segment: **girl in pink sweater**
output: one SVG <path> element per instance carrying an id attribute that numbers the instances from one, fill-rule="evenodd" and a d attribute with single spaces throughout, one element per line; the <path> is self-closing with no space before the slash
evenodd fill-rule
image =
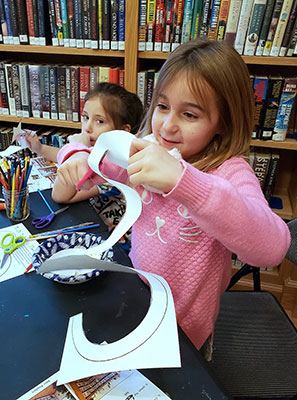
<path id="1" fill-rule="evenodd" d="M 172 53 L 161 69 L 150 107 L 141 130 L 141 137 L 150 134 L 149 139 L 137 138 L 132 142 L 128 169 L 123 171 L 104 160 L 100 168 L 104 174 L 113 179 L 126 179 L 136 188 L 143 202 L 143 211 L 132 229 L 132 248 L 130 254 L 134 267 L 161 275 L 167 280 L 173 293 L 178 323 L 199 350 L 212 333 L 219 309 L 220 297 L 228 285 L 231 275 L 231 255 L 235 252 L 241 261 L 260 267 L 272 267 L 278 265 L 284 257 L 290 242 L 290 236 L 286 224 L 269 207 L 263 195 L 258 181 L 247 160 L 253 125 L 254 100 L 248 70 L 238 53 L 226 43 L 201 39 L 183 44 Z M 64 147 L 58 158 L 61 164 L 52 197 L 57 201 L 66 202 L 76 193 L 76 186 L 88 169 L 87 159 L 89 150 L 80 146 L 76 147 L 70 144 Z M 170 154 L 174 148 L 180 152 L 181 159 Z"/>

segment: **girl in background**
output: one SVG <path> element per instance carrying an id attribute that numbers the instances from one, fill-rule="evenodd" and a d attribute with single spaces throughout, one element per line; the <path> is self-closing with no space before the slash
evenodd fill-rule
<path id="1" fill-rule="evenodd" d="M 135 268 L 158 274 L 164 277 L 170 285 L 174 299 L 178 323 L 198 349 L 203 346 L 210 359 L 212 349 L 211 340 L 220 304 L 220 297 L 229 284 L 232 268 L 231 257 L 234 252 L 242 262 L 261 267 L 272 267 L 278 265 L 286 254 L 290 241 L 290 235 L 285 222 L 270 209 L 261 190 L 258 180 L 248 162 L 249 148 L 253 125 L 254 99 L 247 67 L 237 52 L 226 42 L 200 39 L 185 43 L 175 50 L 161 68 L 150 107 L 141 130 L 141 138 L 136 138 L 132 141 L 128 170 L 124 171 L 112 165 L 108 159 L 103 160 L 100 170 L 111 179 L 126 180 L 138 191 L 143 203 L 142 213 L 132 228 L 132 242 L 130 257 Z M 56 201 L 65 202 L 77 195 L 76 186 L 88 170 L 88 148 L 75 150 L 70 143 L 60 153 L 60 166 L 52 195 Z M 172 155 L 172 149 L 177 149 L 182 158 Z M 263 233 L 269 231 L 269 238 Z"/>

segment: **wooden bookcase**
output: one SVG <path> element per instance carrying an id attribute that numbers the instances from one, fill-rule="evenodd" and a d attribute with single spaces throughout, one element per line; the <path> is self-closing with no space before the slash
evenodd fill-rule
<path id="1" fill-rule="evenodd" d="M 0 60 L 15 59 L 20 61 L 41 62 L 87 65 L 123 65 L 125 70 L 125 86 L 128 90 L 137 93 L 137 72 L 144 66 L 147 70 L 153 66 L 159 66 L 168 58 L 168 53 L 158 52 L 138 52 L 138 22 L 139 0 L 128 0 L 126 4 L 126 30 L 125 51 L 110 51 L 47 46 L 11 45 L 0 45 Z M 281 160 L 276 181 L 275 195 L 282 197 L 284 206 L 282 210 L 275 210 L 281 217 L 287 220 L 297 217 L 297 140 L 287 140 L 283 142 L 252 140 L 252 146 L 280 149 L 281 155 Z M 271 271 L 262 271 L 262 285 L 264 290 L 269 290 L 277 296 L 287 309 L 293 313 L 293 317 L 297 317 L 297 272 L 293 270 L 291 263 L 284 261 L 280 267 Z M 283 72 L 287 75 L 296 75 L 297 57 L 258 57 L 242 56 L 250 71 L 261 71 L 266 73 L 270 71 Z M 30 118 L 24 118 L 0 115 L 0 121 L 15 122 L 21 121 L 32 124 L 76 128 L 80 128 L 80 123 L 65 121 Z M 252 282 L 247 277 L 240 285 L 244 288 L 252 288 Z"/>

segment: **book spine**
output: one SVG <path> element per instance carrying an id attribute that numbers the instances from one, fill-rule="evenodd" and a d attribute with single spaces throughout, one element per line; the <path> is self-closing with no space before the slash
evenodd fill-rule
<path id="1" fill-rule="evenodd" d="M 276 29 L 280 14 L 282 6 L 284 0 L 276 0 L 269 27 L 265 44 L 263 51 L 263 55 L 265 56 L 269 56 Z"/>
<path id="2" fill-rule="evenodd" d="M 173 25 L 174 5 L 174 1 L 172 0 L 167 0 L 166 5 L 164 23 L 164 31 L 162 47 L 162 51 L 165 52 L 170 52 L 171 48 L 171 40 L 173 32 Z"/>
<path id="3" fill-rule="evenodd" d="M 73 0 L 67 0 L 67 13 L 68 17 L 69 35 L 69 46 L 72 47 L 76 47 L 75 27 L 74 10 L 74 4 Z"/>
<path id="4" fill-rule="evenodd" d="M 200 36 L 207 36 L 208 34 L 209 19 L 211 10 L 211 0 L 204 0 L 203 3 L 202 14 L 201 27 L 200 32 Z"/>
<path id="5" fill-rule="evenodd" d="M 191 34 L 191 28 L 193 11 L 194 1 L 192 0 L 185 0 L 185 1 L 182 26 L 181 39 L 181 44 L 185 43 L 190 40 Z"/>
<path id="6" fill-rule="evenodd" d="M 49 19 L 48 14 L 49 16 L 48 3 L 43 0 L 38 0 L 37 2 L 38 16 L 39 40 L 39 45 L 44 46 L 49 43 L 48 42 L 48 37 L 50 29 L 49 24 Z"/>
<path id="7" fill-rule="evenodd" d="M 29 44 L 28 32 L 28 28 L 26 11 L 26 7 L 25 0 L 16 0 L 17 11 L 18 17 L 19 37 L 20 44 Z"/>
<path id="8" fill-rule="evenodd" d="M 9 109 L 8 90 L 7 84 L 5 73 L 5 66 L 3 62 L 0 62 L 0 83 L 1 103 L 1 114 L 4 115 L 9 115 Z"/>
<path id="9" fill-rule="evenodd" d="M 217 35 L 218 21 L 220 6 L 221 0 L 213 0 L 212 8 L 211 13 L 208 31 L 208 38 L 211 40 L 216 40 Z"/>
<path id="10" fill-rule="evenodd" d="M 118 17 L 118 0 L 110 0 L 110 20 L 111 18 L 110 25 L 110 46 L 111 50 L 118 50 L 118 22 L 119 24 Z"/>
<path id="11" fill-rule="evenodd" d="M 110 68 L 106 66 L 100 66 L 99 69 L 99 82 L 108 82 L 109 80 L 109 70 Z"/>
<path id="12" fill-rule="evenodd" d="M 119 84 L 121 87 L 125 87 L 125 70 L 122 68 L 120 68 L 119 73 Z"/>
<path id="13" fill-rule="evenodd" d="M 98 82 L 99 78 L 99 68 L 96 66 L 92 67 L 90 67 L 90 90 L 93 90 Z"/>
<path id="14" fill-rule="evenodd" d="M 91 8 L 90 12 L 91 24 L 91 48 L 93 49 L 97 49 L 99 48 L 98 35 L 98 4 L 97 0 L 91 0 Z"/>
<path id="15" fill-rule="evenodd" d="M 20 64 L 19 67 L 20 84 L 21 94 L 21 101 L 22 105 L 23 117 L 29 118 L 32 114 L 30 96 L 30 89 L 29 80 L 28 65 L 22 64 Z"/>
<path id="16" fill-rule="evenodd" d="M 19 45 L 20 43 L 19 33 L 18 22 L 18 13 L 16 4 L 16 0 L 9 0 L 9 4 L 11 21 L 12 26 L 13 44 L 15 45 Z"/>
<path id="17" fill-rule="evenodd" d="M 57 67 L 55 66 L 49 66 L 50 87 L 50 101 L 51 115 L 51 119 L 56 120 L 58 119 L 58 99 L 57 80 Z"/>
<path id="18" fill-rule="evenodd" d="M 161 51 L 162 49 L 163 34 L 165 13 L 165 1 L 163 0 L 157 0 L 156 3 L 156 12 L 155 27 L 154 46 L 154 50 L 157 51 Z"/>
<path id="19" fill-rule="evenodd" d="M 145 51 L 146 35 L 146 23 L 147 5 L 147 1 L 145 0 L 140 0 L 139 17 L 138 37 L 138 50 L 141 51 Z"/>
<path id="20" fill-rule="evenodd" d="M 255 0 L 252 10 L 248 30 L 247 36 L 245 41 L 245 45 L 243 54 L 246 55 L 251 56 L 255 54 L 256 48 L 258 41 L 264 15 L 266 6 L 266 0 Z"/>
<path id="21" fill-rule="evenodd" d="M 109 73 L 109 82 L 112 83 L 119 84 L 119 68 L 115 67 L 116 68 L 110 68 Z"/>
<path id="22" fill-rule="evenodd" d="M 286 55 L 287 49 L 290 41 L 291 33 L 293 32 L 294 26 L 295 21 L 297 21 L 296 17 L 297 15 L 297 0 L 294 0 L 289 17 L 284 35 L 280 49 L 279 53 L 278 55 L 282 57 Z"/>
<path id="23" fill-rule="evenodd" d="M 239 18 L 242 2 L 242 0 L 231 0 L 228 16 L 225 35 L 225 40 L 232 45 L 233 45 L 235 40 L 236 34 Z"/>
<path id="24" fill-rule="evenodd" d="M 284 0 L 281 11 L 277 26 L 272 44 L 270 52 L 270 56 L 278 56 L 282 42 L 289 17 L 293 2 L 293 0 Z"/>
<path id="25" fill-rule="evenodd" d="M 66 120 L 66 112 L 67 108 L 66 99 L 66 67 L 64 66 L 57 66 L 57 80 L 58 100 L 58 119 L 61 120 Z"/>
<path id="26" fill-rule="evenodd" d="M 191 39 L 197 39 L 199 34 L 201 24 L 202 12 L 203 0 L 196 0 L 194 1 L 193 14 L 191 32 Z"/>
<path id="27" fill-rule="evenodd" d="M 50 93 L 49 70 L 49 66 L 45 65 L 41 65 L 40 68 L 40 89 L 41 105 L 41 109 L 42 117 L 46 119 L 50 119 Z"/>
<path id="28" fill-rule="evenodd" d="M 119 0 L 118 10 L 119 8 L 118 15 L 118 44 L 119 50 L 125 50 L 125 0 Z"/>
<path id="29" fill-rule="evenodd" d="M 272 140 L 279 141 L 283 141 L 286 139 L 286 135 L 289 123 L 291 113 L 295 99 L 297 91 L 297 78 L 286 78 L 284 83 L 277 114 Z"/>
<path id="30" fill-rule="evenodd" d="M 102 17 L 102 11 L 103 13 L 102 6 L 102 1 L 104 0 L 98 0 L 98 39 L 99 49 L 103 49 L 103 34 Z"/>
<path id="31" fill-rule="evenodd" d="M 243 0 L 239 19 L 234 45 L 235 50 L 241 55 L 243 52 L 248 25 L 252 9 L 253 2 L 249 0 Z"/>
<path id="32" fill-rule="evenodd" d="M 80 68 L 77 66 L 71 66 L 70 68 L 71 80 L 71 98 L 72 118 L 73 122 L 79 122 L 80 118 L 80 89 L 79 84 L 80 78 L 79 73 L 80 75 Z"/>
<path id="33" fill-rule="evenodd" d="M 30 44 L 39 45 L 39 20 L 38 7 L 37 2 L 38 4 L 38 0 L 32 0 L 33 19 L 34 29 L 34 35 L 33 42 Z"/>
<path id="34" fill-rule="evenodd" d="M 271 157 L 270 153 L 264 154 L 266 153 L 257 153 L 256 151 L 255 156 L 254 163 L 253 167 L 255 174 L 259 180 L 260 186 L 262 190 L 263 191 L 267 174 L 270 162 Z"/>
<path id="35" fill-rule="evenodd" d="M 49 19 L 50 24 L 50 28 L 52 41 L 52 45 L 54 46 L 58 46 L 59 44 L 58 37 L 58 33 L 56 23 L 55 9 L 54 0 L 48 0 Z"/>
<path id="36" fill-rule="evenodd" d="M 78 48 L 82 48 L 84 47 L 83 34 L 83 26 L 82 5 L 81 0 L 74 0 L 73 4 L 74 6 L 74 15 L 75 27 L 76 47 Z"/>
<path id="37" fill-rule="evenodd" d="M 264 140 L 268 140 L 272 139 L 272 136 L 277 115 L 280 97 L 282 92 L 282 88 L 284 80 L 281 76 L 277 77 L 270 77 L 269 79 L 266 100 L 265 111 L 262 116 L 261 126 L 260 139 Z"/>
<path id="38" fill-rule="evenodd" d="M 258 138 L 260 134 L 260 131 L 261 113 L 263 113 L 267 92 L 268 84 L 268 78 L 267 76 L 261 77 L 255 76 L 254 81 L 254 86 L 253 88 L 254 92 L 255 104 L 254 125 L 253 138 L 257 137 Z"/>
<path id="39" fill-rule="evenodd" d="M 154 87 L 154 79 L 155 71 L 148 70 L 147 72 L 146 70 L 146 87 L 145 106 L 146 111 L 149 107 L 151 103 Z"/>
<path id="40" fill-rule="evenodd" d="M 64 43 L 64 47 L 70 47 L 70 43 L 69 26 L 68 17 L 67 4 L 67 0 L 60 0 L 61 17 L 62 23 L 63 38 L 64 40 L 63 45 Z"/>
<path id="41" fill-rule="evenodd" d="M 71 96 L 71 68 L 70 66 L 66 66 L 65 71 L 65 78 L 66 98 L 66 120 L 68 121 L 72 121 L 73 119 L 72 103 Z"/>
<path id="42" fill-rule="evenodd" d="M 58 34 L 58 40 L 59 46 L 64 46 L 63 27 L 61 12 L 61 9 L 60 0 L 54 0 L 55 9 L 56 23 L 57 30 Z"/>
<path id="43" fill-rule="evenodd" d="M 12 78 L 13 91 L 14 95 L 16 112 L 16 116 L 21 117 L 23 116 L 21 98 L 20 84 L 19 73 L 18 64 L 13 63 L 12 66 L 11 72 Z"/>
<path id="44" fill-rule="evenodd" d="M 267 3 L 264 16 L 262 25 L 259 36 L 258 44 L 256 50 L 256 56 L 262 56 L 263 54 L 264 49 L 266 40 L 268 33 L 269 28 L 275 3 L 276 0 L 268 0 Z"/>
<path id="45" fill-rule="evenodd" d="M 16 112 L 14 95 L 13 91 L 12 74 L 12 64 L 8 63 L 5 63 L 5 75 L 7 86 L 8 99 L 9 109 L 9 114 L 15 116 L 16 116 Z"/>
<path id="46" fill-rule="evenodd" d="M 111 12 L 110 5 L 110 0 L 102 0 L 102 47 L 105 51 L 110 49 L 110 18 Z"/>
<path id="47" fill-rule="evenodd" d="M 289 42 L 288 47 L 285 55 L 289 57 L 293 55 L 295 46 L 296 46 L 297 40 L 297 18 L 296 18 L 294 26 L 292 30 L 292 31 Z"/>
<path id="48" fill-rule="evenodd" d="M 84 98 L 90 88 L 90 67 L 85 66 L 81 66 L 83 67 L 80 67 L 80 80 L 79 84 L 80 90 L 80 114 L 81 116 L 83 111 L 84 105 Z"/>
<path id="49" fill-rule="evenodd" d="M 146 71 L 141 71 L 137 73 L 137 94 L 143 105 L 144 106 L 145 106 L 146 94 Z"/>
<path id="50" fill-rule="evenodd" d="M 183 17 L 184 5 L 184 0 L 176 0 L 174 4 L 174 15 L 173 30 L 172 47 L 172 51 L 176 49 L 181 43 L 181 34 Z"/>
<path id="51" fill-rule="evenodd" d="M 274 190 L 276 177 L 277 168 L 279 164 L 279 162 L 280 156 L 278 151 L 273 151 L 272 150 L 270 163 L 263 192 L 266 199 L 269 202 Z"/>
<path id="52" fill-rule="evenodd" d="M 230 4 L 230 0 L 222 0 L 221 2 L 219 15 L 218 19 L 217 36 L 217 40 L 220 41 L 224 39 L 225 35 L 226 27 L 228 16 Z"/>
<path id="53" fill-rule="evenodd" d="M 146 41 L 146 48 L 145 46 L 146 51 L 153 51 L 154 36 L 155 26 L 156 6 L 156 0 L 147 0 L 147 21 L 146 19 L 147 26 L 146 30 L 147 34 Z"/>
<path id="54" fill-rule="evenodd" d="M 4 33 L 2 28 L 2 24 L 4 24 L 5 20 L 5 14 L 3 6 L 3 4 L 2 0 L 0 2 L 0 19 L 1 23 L 0 28 L 0 43 L 3 43 L 3 39 Z"/>
<path id="55" fill-rule="evenodd" d="M 82 13 L 83 21 L 82 23 L 83 27 L 83 31 L 84 47 L 87 48 L 91 48 L 91 35 L 90 16 L 90 1 L 88 0 L 82 0 Z"/>
<path id="56" fill-rule="evenodd" d="M 4 44 L 13 44 L 13 29 L 12 25 L 11 14 L 9 4 L 9 0 L 3 0 L 3 5 L 6 23 L 7 25 L 7 37 L 6 34 L 3 38 Z"/>
<path id="57" fill-rule="evenodd" d="M 40 83 L 39 79 L 40 75 L 40 70 L 39 72 L 40 66 L 38 65 L 29 65 L 29 78 L 30 90 L 31 98 L 32 114 L 34 118 L 40 118 L 41 116 L 41 106 L 40 87 Z"/>

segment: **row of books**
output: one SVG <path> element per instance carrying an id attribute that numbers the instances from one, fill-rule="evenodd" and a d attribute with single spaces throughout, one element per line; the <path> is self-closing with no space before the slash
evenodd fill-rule
<path id="1" fill-rule="evenodd" d="M 80 133 L 70 128 L 52 127 L 43 126 L 37 127 L 32 125 L 27 125 L 25 129 L 36 133 L 39 137 L 40 142 L 43 144 L 49 145 L 60 148 L 67 143 L 67 137 L 75 133 Z M 13 126 L 0 126 L 0 151 L 4 150 L 12 144 L 13 132 Z"/>
<path id="2" fill-rule="evenodd" d="M 55 65 L 45 64 L 41 65 L 15 62 L 13 61 L 2 61 L 0 65 L 0 115 L 12 115 L 20 117 L 30 117 L 79 122 L 84 104 L 84 98 L 87 92 L 91 89 L 99 82 L 112 82 L 124 86 L 124 70 L 118 67 L 100 66 L 81 66 Z"/>
<path id="3" fill-rule="evenodd" d="M 139 0 L 140 9 L 139 22 L 139 51 L 158 51 L 169 52 L 174 50 L 178 45 L 201 36 L 206 36 L 212 40 L 225 40 L 232 44 L 239 54 L 251 56 L 290 56 L 297 55 L 297 0 L 160 0 Z"/>
<path id="4" fill-rule="evenodd" d="M 276 176 L 280 158 L 279 150 L 260 149 L 260 150 L 256 148 L 251 150 L 250 155 L 250 164 L 254 171 L 260 183 L 261 188 L 266 199 L 269 202 L 272 198 L 275 186 Z"/>
<path id="5" fill-rule="evenodd" d="M 279 75 L 250 76 L 255 98 L 255 107 L 254 128 L 252 138 L 264 140 L 270 140 L 281 141 L 285 140 L 288 135 L 297 132 L 296 109 L 297 77 L 290 78 Z M 158 78 L 158 72 L 152 69 L 138 72 L 137 79 L 137 94 L 143 103 L 146 110 L 151 102 L 154 87 Z M 292 127 L 292 132 L 289 131 Z"/>
<path id="6" fill-rule="evenodd" d="M 6 44 L 22 44 L 39 45 L 43 46 L 51 44 L 54 46 L 100 49 L 124 50 L 125 46 L 125 0 L 76 0 L 72 1 L 66 0 L 0 0 L 0 8 L 1 30 L 0 41 Z"/>

